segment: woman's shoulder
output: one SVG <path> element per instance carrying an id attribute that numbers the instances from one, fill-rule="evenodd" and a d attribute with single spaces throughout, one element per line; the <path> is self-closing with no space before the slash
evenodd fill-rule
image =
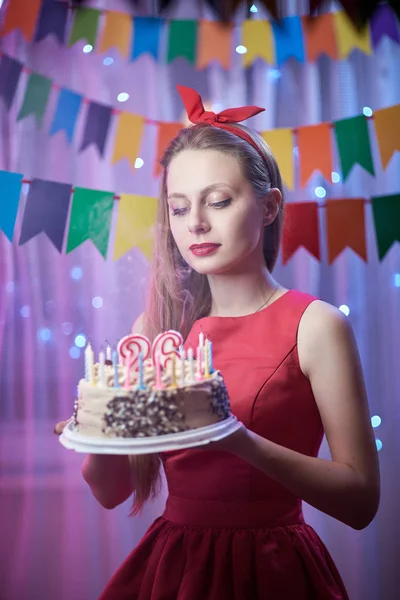
<path id="1" fill-rule="evenodd" d="M 330 345 L 340 343 L 347 345 L 353 343 L 353 332 L 349 321 L 345 314 L 336 307 L 329 303 L 319 299 L 315 298 L 306 308 L 301 318 L 299 323 L 297 343 L 300 363 L 303 371 L 309 373 L 311 367 L 318 362 L 318 356 L 329 351 Z"/>

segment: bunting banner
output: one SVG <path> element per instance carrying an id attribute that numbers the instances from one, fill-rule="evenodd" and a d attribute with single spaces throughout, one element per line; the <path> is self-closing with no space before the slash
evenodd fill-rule
<path id="1" fill-rule="evenodd" d="M 34 178 L 30 185 L 23 217 L 21 234 L 19 244 L 22 245 L 40 233 L 45 233 L 59 252 L 61 252 L 63 243 L 69 207 L 71 192 L 71 186 L 67 184 L 42 180 Z"/>
<path id="2" fill-rule="evenodd" d="M 149 261 L 153 254 L 154 231 L 158 199 L 153 197 L 124 193 L 117 195 L 112 192 L 78 187 L 73 189 L 71 184 L 37 179 L 31 181 L 23 178 L 22 174 L 0 171 L 0 229 L 9 241 L 23 245 L 43 232 L 59 252 L 69 253 L 90 240 L 105 259 L 110 255 L 115 262 L 136 246 Z M 286 204 L 281 247 L 282 264 L 286 264 L 300 248 L 304 248 L 315 260 L 320 261 L 322 256 L 321 247 L 326 244 L 328 263 L 331 264 L 348 248 L 363 260 L 367 262 L 366 210 L 371 206 L 376 242 L 378 257 L 382 261 L 395 243 L 400 241 L 400 193 L 371 198 L 342 198 L 328 199 L 323 203 L 312 201 L 290 202 Z M 22 222 L 20 238 L 16 240 L 15 227 L 20 209 Z M 29 185 L 26 202 L 20 200 L 22 182 Z M 115 210 L 115 229 L 111 237 L 112 214 Z M 325 218 L 320 220 L 321 210 L 325 211 Z"/>
<path id="3" fill-rule="evenodd" d="M 324 53 L 334 60 L 344 60 L 354 49 L 370 56 L 385 36 L 400 45 L 400 34 L 399 23 L 393 7 L 388 4 L 379 5 L 362 28 L 358 27 L 349 16 L 349 10 L 321 14 L 314 17 L 306 16 L 297 16 L 268 20 L 250 19 L 238 24 L 218 21 L 165 19 L 157 17 L 138 17 L 117 11 L 104 10 L 83 6 L 70 7 L 69 3 L 50 0 L 8 0 L 0 35 L 4 36 L 15 30 L 19 30 L 27 42 L 39 42 L 51 34 L 60 43 L 72 46 L 79 42 L 90 45 L 97 53 L 104 53 L 116 49 L 124 59 L 132 61 L 147 53 L 156 59 L 168 64 L 177 58 L 184 58 L 199 69 L 203 69 L 213 62 L 218 62 L 224 69 L 229 69 L 238 38 L 244 49 L 241 59 L 244 67 L 249 67 L 257 58 L 278 67 L 291 59 L 314 62 Z M 167 27 L 167 43 L 163 56 L 160 50 L 161 31 Z M 237 35 L 232 35 L 235 28 Z"/>
<path id="4" fill-rule="evenodd" d="M 156 129 L 156 146 L 153 173 L 156 178 L 162 173 L 160 160 L 168 144 L 185 125 L 184 121 L 171 123 L 152 120 L 143 116 L 115 109 L 111 106 L 98 103 L 66 88 L 62 88 L 51 80 L 22 66 L 20 62 L 0 52 L 0 96 L 9 110 L 14 100 L 17 85 L 23 84 L 22 79 L 26 82 L 22 105 L 18 113 L 18 121 L 33 115 L 39 127 L 43 121 L 51 91 L 57 94 L 56 108 L 48 130 L 50 136 L 64 131 L 69 144 L 74 139 L 77 120 L 83 107 L 83 132 L 78 147 L 81 153 L 93 144 L 103 158 L 111 131 L 114 135 L 111 157 L 112 165 L 126 158 L 133 170 L 148 125 Z M 344 181 L 348 178 L 354 166 L 358 165 L 373 176 L 378 168 L 386 169 L 396 151 L 400 151 L 400 104 L 375 111 L 370 118 L 363 115 L 328 123 L 291 128 L 281 128 L 259 132 L 270 147 L 278 162 L 286 188 L 293 190 L 298 186 L 303 188 L 309 184 L 316 170 L 330 183 L 333 171 L 341 171 Z M 371 148 L 373 133 L 376 137 L 380 160 L 374 165 Z M 341 167 L 334 167 L 334 149 L 336 143 Z"/>

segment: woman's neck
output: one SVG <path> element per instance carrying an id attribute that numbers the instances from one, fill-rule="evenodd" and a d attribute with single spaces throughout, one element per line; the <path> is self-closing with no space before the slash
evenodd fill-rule
<path id="1" fill-rule="evenodd" d="M 277 283 L 265 267 L 261 270 L 256 272 L 247 272 L 231 274 L 221 274 L 208 276 L 211 294 L 211 308 L 209 316 L 235 317 L 253 313 L 260 309 L 264 304 L 268 305 L 269 299 L 274 300 L 281 292 L 284 288 Z"/>

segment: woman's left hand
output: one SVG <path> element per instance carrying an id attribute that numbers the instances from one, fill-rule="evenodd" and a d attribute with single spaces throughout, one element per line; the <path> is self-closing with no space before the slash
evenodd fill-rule
<path id="1" fill-rule="evenodd" d="M 203 446 L 204 449 L 214 451 L 224 451 L 229 452 L 233 454 L 240 455 L 242 450 L 246 445 L 249 439 L 248 432 L 247 428 L 241 423 L 239 428 L 235 431 L 226 437 L 219 440 L 210 442 L 210 443 Z"/>

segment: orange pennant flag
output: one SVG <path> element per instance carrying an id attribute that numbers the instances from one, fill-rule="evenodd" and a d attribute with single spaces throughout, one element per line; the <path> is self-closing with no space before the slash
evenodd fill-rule
<path id="1" fill-rule="evenodd" d="M 307 61 L 314 62 L 320 55 L 324 53 L 329 57 L 336 61 L 338 54 L 333 17 L 332 13 L 318 15 L 315 19 L 308 16 L 302 17 L 302 23 Z"/>
<path id="2" fill-rule="evenodd" d="M 199 25 L 198 36 L 198 43 L 196 64 L 197 68 L 202 69 L 206 67 L 213 61 L 218 61 L 227 71 L 231 66 L 233 35 L 233 25 L 214 21 L 201 20 Z"/>
<path id="3" fill-rule="evenodd" d="M 294 172 L 293 149 L 293 145 L 294 139 L 293 130 L 289 128 L 282 128 L 268 131 L 261 132 L 262 137 L 270 147 L 277 161 L 284 182 L 289 189 L 294 189 Z"/>
<path id="4" fill-rule="evenodd" d="M 114 254 L 113 259 L 116 260 L 134 247 L 138 247 L 146 257 L 150 260 L 152 256 L 154 237 L 154 227 L 157 209 L 157 199 L 153 197 L 135 195 L 131 194 L 121 194 L 118 209 L 118 213 L 115 237 Z"/>
<path id="5" fill-rule="evenodd" d="M 108 11 L 106 14 L 105 24 L 98 48 L 99 52 L 105 52 L 112 48 L 118 49 L 124 58 L 128 58 L 131 44 L 132 32 L 133 27 L 132 24 L 133 20 L 131 15 L 125 13 L 113 11 Z"/>
<path id="6" fill-rule="evenodd" d="M 0 35 L 4 36 L 15 29 L 19 29 L 27 42 L 31 42 L 33 38 L 36 27 L 37 20 L 42 1 L 43 0 L 10 0 L 1 30 Z"/>
<path id="7" fill-rule="evenodd" d="M 299 157 L 300 183 L 301 187 L 305 186 L 308 180 L 315 170 L 319 170 L 325 178 L 330 181 L 333 168 L 333 163 L 331 135 L 331 124 L 327 123 L 297 128 L 297 138 Z"/>
<path id="8" fill-rule="evenodd" d="M 125 158 L 129 161 L 134 168 L 136 159 L 139 155 L 139 151 L 144 127 L 144 118 L 141 116 L 124 112 L 118 114 L 117 127 L 112 163 L 114 164 L 120 160 Z"/>
<path id="9" fill-rule="evenodd" d="M 258 58 L 263 58 L 267 64 L 275 64 L 275 52 L 274 39 L 272 27 L 270 22 L 266 20 L 246 20 L 243 22 L 242 35 L 242 42 L 247 50 L 247 52 L 243 54 L 243 66 L 248 67 Z"/>
<path id="10" fill-rule="evenodd" d="M 293 254 L 302 246 L 318 260 L 320 260 L 319 223 L 318 218 L 318 204 L 315 202 L 292 202 L 285 205 L 285 215 L 282 236 L 282 258 L 283 264 L 286 264 Z"/>
<path id="11" fill-rule="evenodd" d="M 336 39 L 338 51 L 338 58 L 341 59 L 347 58 L 354 48 L 357 48 L 366 54 L 372 54 L 372 51 L 370 35 L 370 30 L 368 25 L 364 26 L 361 30 L 356 27 L 344 11 L 340 11 L 333 13 L 336 33 Z"/>
<path id="12" fill-rule="evenodd" d="M 367 255 L 365 225 L 365 213 L 364 209 L 365 199 L 361 198 L 353 198 L 349 199 L 334 199 L 326 201 L 326 225 L 327 233 L 328 261 L 330 265 L 346 247 L 350 248 L 360 256 L 365 261 L 367 261 Z"/>
<path id="13" fill-rule="evenodd" d="M 386 168 L 395 151 L 400 151 L 400 105 L 374 111 L 373 115 L 375 127 L 379 148 L 382 164 L 384 169 Z"/>
<path id="14" fill-rule="evenodd" d="M 160 162 L 162 158 L 164 153 L 168 146 L 170 142 L 179 132 L 184 126 L 180 123 L 159 123 L 158 127 L 157 144 L 157 150 L 155 167 L 154 172 L 154 176 L 157 177 L 161 173 L 163 168 Z"/>

